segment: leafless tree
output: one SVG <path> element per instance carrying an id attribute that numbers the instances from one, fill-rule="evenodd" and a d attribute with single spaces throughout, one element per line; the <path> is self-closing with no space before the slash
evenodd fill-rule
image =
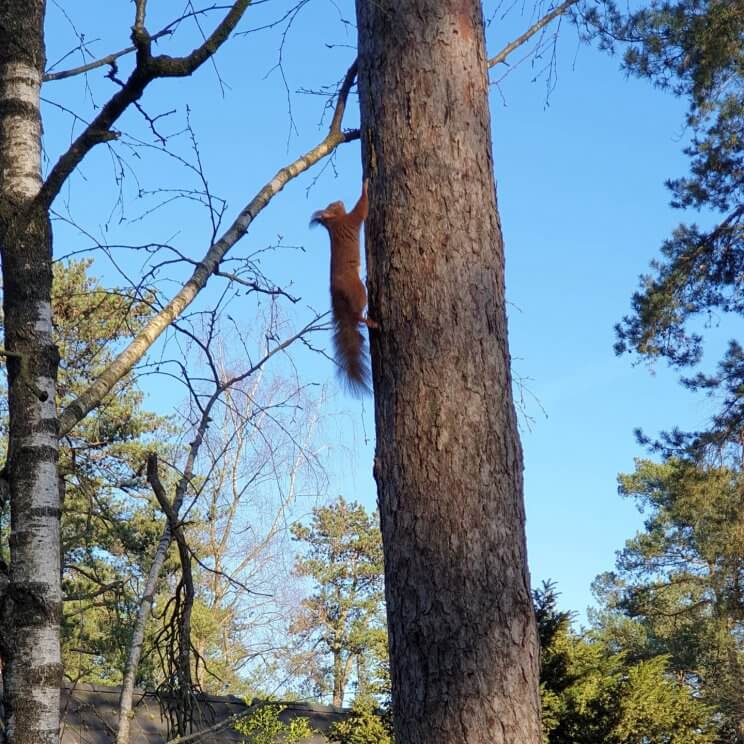
<path id="1" fill-rule="evenodd" d="M 302 389 L 295 384 L 282 387 L 283 397 L 267 394 L 260 387 L 275 383 L 265 369 L 269 361 L 285 352 L 293 345 L 328 327 L 318 315 L 304 327 L 283 340 L 276 340 L 277 327 L 267 329 L 263 347 L 253 363 L 228 372 L 217 348 L 225 344 L 225 338 L 219 331 L 220 313 L 216 310 L 196 315 L 198 330 L 193 328 L 195 318 L 180 319 L 174 327 L 190 341 L 187 357 L 200 356 L 200 361 L 188 368 L 181 359 L 159 361 L 159 368 L 174 365 L 181 373 L 175 377 L 187 389 L 189 402 L 183 427 L 190 440 L 184 466 L 179 467 L 173 498 L 169 498 L 161 479 L 156 454 L 150 454 L 145 473 L 166 519 L 161 540 L 154 555 L 139 607 L 121 693 L 117 741 L 121 744 L 128 742 L 135 679 L 158 584 L 171 542 L 176 543 L 181 569 L 180 579 L 160 616 L 165 622 L 156 639 L 164 669 L 160 691 L 167 702 L 172 734 L 185 735 L 194 722 L 194 689 L 198 689 L 200 672 L 209 672 L 208 661 L 192 643 L 191 617 L 195 595 L 193 562 L 212 576 L 213 609 L 223 609 L 227 594 L 239 589 L 248 595 L 257 591 L 249 576 L 257 573 L 290 510 L 295 495 L 294 480 L 298 477 L 299 463 L 278 462 L 288 449 L 296 462 L 310 459 L 308 443 L 313 424 L 302 413 Z M 273 524 L 248 551 L 249 538 L 238 549 L 232 531 L 261 479 L 272 478 Z M 208 551 L 195 550 L 184 522 L 201 511 L 207 512 Z M 261 439 L 261 453 L 267 461 L 254 460 L 251 473 L 244 470 L 253 436 Z M 287 409 L 301 420 L 299 434 L 283 425 L 283 414 Z M 244 359 L 255 356 L 244 342 L 238 345 Z M 239 549 L 242 556 L 238 561 L 230 560 L 229 551 Z M 284 491 L 284 478 L 290 477 L 289 491 Z M 196 670 L 196 685 L 192 681 L 192 665 Z"/>

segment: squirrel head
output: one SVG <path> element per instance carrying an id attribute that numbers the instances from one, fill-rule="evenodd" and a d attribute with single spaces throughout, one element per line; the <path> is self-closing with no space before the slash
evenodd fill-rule
<path id="1" fill-rule="evenodd" d="M 310 222 L 310 227 L 320 224 L 328 228 L 334 225 L 335 223 L 346 215 L 346 211 L 342 201 L 337 201 L 330 204 L 323 210 L 316 211 L 312 216 Z"/>

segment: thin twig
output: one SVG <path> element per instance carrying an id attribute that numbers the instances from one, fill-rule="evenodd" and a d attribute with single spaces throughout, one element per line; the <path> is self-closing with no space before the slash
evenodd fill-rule
<path id="1" fill-rule="evenodd" d="M 110 65 L 118 59 L 129 54 L 136 51 L 137 47 L 132 45 L 88 63 L 77 67 L 55 72 L 45 73 L 42 79 L 45 82 L 50 82 L 68 78 L 89 72 L 100 67 Z M 162 30 L 151 37 L 152 42 L 164 36 L 172 34 L 172 30 L 168 28 Z"/>
<path id="2" fill-rule="evenodd" d="M 140 19 L 144 17 L 145 0 L 139 0 L 137 7 L 137 19 L 132 34 L 132 40 L 137 51 L 137 61 L 135 67 L 123 87 L 104 105 L 99 113 L 59 159 L 50 171 L 35 200 L 34 206 L 46 210 L 54 200 L 68 177 L 97 144 L 115 139 L 119 136 L 111 128 L 131 104 L 139 100 L 148 84 L 157 78 L 188 77 L 214 54 L 229 37 L 250 4 L 250 0 L 235 0 L 230 10 L 207 39 L 186 56 L 174 57 L 167 55 L 153 56 L 151 52 L 152 39 L 143 27 L 137 25 Z"/>
<path id="3" fill-rule="evenodd" d="M 557 17 L 563 14 L 572 6 L 576 4 L 579 0 L 567 0 L 548 13 L 539 20 L 524 33 L 511 42 L 498 53 L 490 59 L 487 64 L 488 68 L 492 67 L 500 63 L 505 63 L 507 57 L 516 49 L 522 45 Z"/>
<path id="4" fill-rule="evenodd" d="M 60 436 L 66 434 L 83 418 L 95 408 L 121 378 L 127 374 L 171 323 L 189 306 L 217 269 L 227 253 L 245 234 L 255 218 L 287 183 L 334 151 L 341 144 L 359 139 L 359 130 L 341 131 L 341 123 L 346 103 L 356 72 L 356 60 L 347 73 L 340 91 L 337 105 L 329 132 L 318 145 L 277 172 L 274 176 L 243 209 L 233 223 L 215 244 L 211 245 L 189 279 L 165 307 L 148 321 L 140 332 L 88 388 L 61 413 L 59 421 Z"/>

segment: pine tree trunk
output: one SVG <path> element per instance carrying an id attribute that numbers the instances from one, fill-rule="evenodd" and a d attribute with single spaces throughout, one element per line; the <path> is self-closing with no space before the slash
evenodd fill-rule
<path id="1" fill-rule="evenodd" d="M 341 650 L 333 651 L 333 682 L 332 705 L 339 707 L 343 707 L 344 690 L 345 686 L 344 671 L 344 662 Z"/>
<path id="2" fill-rule="evenodd" d="M 359 84 L 365 169 L 370 179 L 370 215 L 366 226 L 371 317 L 383 326 L 372 338 L 377 440 L 375 467 L 385 553 L 386 588 L 396 744 L 539 744 L 538 643 L 531 601 L 525 542 L 521 451 L 512 396 L 505 310 L 502 239 L 495 197 L 482 12 L 478 0 L 356 0 L 359 40 Z"/>
<path id="3" fill-rule="evenodd" d="M 58 440 L 55 395 L 58 354 L 52 338 L 51 305 L 51 235 L 48 214 L 32 205 L 40 187 L 41 137 L 39 98 L 44 61 L 43 26 L 44 0 L 4 0 L 0 5 L 0 249 L 2 265 L 5 344 L 9 376 L 9 447 L 7 471 L 11 505 L 11 561 L 9 582 L 3 603 L 3 653 L 5 657 L 5 703 L 8 741 L 12 744 L 57 744 L 59 734 L 59 691 L 62 673 L 59 637 L 61 602 L 59 521 L 60 505 L 57 471 Z"/>

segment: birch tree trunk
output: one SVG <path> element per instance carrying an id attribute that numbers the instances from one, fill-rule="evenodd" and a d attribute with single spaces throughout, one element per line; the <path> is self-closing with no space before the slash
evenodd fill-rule
<path id="1" fill-rule="evenodd" d="M 493 173 L 487 71 L 481 6 L 478 0 L 408 0 L 404 2 L 357 0 L 360 94 L 364 166 L 370 181 L 370 215 L 366 226 L 371 317 L 382 325 L 372 336 L 377 442 L 375 466 L 383 536 L 396 743 L 406 744 L 539 744 L 538 641 L 531 601 L 525 541 L 521 450 L 512 396 L 504 292 L 504 260 Z"/>
<path id="2" fill-rule="evenodd" d="M 9 441 L 6 468 L 11 506 L 11 568 L 3 602 L 3 653 L 5 657 L 5 699 L 8 741 L 12 744 L 56 744 L 59 733 L 59 691 L 62 673 L 59 638 L 59 622 L 61 606 L 59 521 L 60 501 L 57 473 L 58 440 L 55 395 L 58 354 L 52 338 L 51 307 L 51 235 L 47 211 L 33 202 L 41 187 L 41 132 L 39 98 L 44 62 L 43 26 L 44 0 L 4 0 L 0 5 L 0 251 L 2 258 L 3 300 L 6 356 L 9 376 Z"/>

